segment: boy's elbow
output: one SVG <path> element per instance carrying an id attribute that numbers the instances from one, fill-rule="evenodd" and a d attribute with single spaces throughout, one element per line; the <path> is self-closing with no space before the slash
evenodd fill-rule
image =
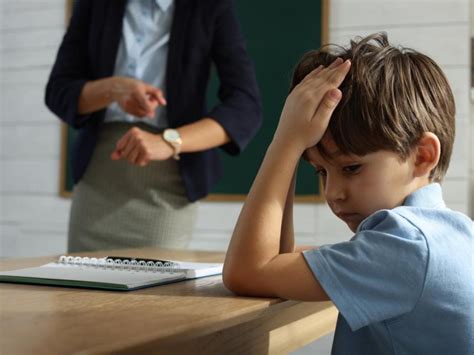
<path id="1" fill-rule="evenodd" d="M 240 296 L 265 297 L 277 297 L 268 287 L 257 270 L 246 269 L 239 265 L 232 267 L 224 265 L 223 274 L 223 283 L 228 290 Z"/>
<path id="2" fill-rule="evenodd" d="M 244 274 L 244 270 L 238 266 L 234 267 L 230 265 L 225 264 L 222 277 L 223 278 L 223 282 L 226 288 L 232 292 L 239 295 L 248 295 L 247 285 L 249 278 Z"/>
<path id="3" fill-rule="evenodd" d="M 228 266 L 227 262 L 224 266 L 222 277 L 225 287 L 232 292 L 237 293 L 239 293 L 239 285 L 238 276 L 239 270 L 237 270 L 229 264 Z"/>

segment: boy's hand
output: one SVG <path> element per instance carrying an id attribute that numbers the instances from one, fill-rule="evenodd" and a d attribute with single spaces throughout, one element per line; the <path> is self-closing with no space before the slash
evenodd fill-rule
<path id="1" fill-rule="evenodd" d="M 340 99 L 342 94 L 338 88 L 343 81 L 349 70 L 351 64 L 349 60 L 344 61 L 338 57 L 328 68 L 321 66 L 317 68 L 310 73 L 295 87 L 286 100 L 274 138 L 274 143 L 290 149 L 297 149 L 302 154 L 304 150 L 317 144 L 325 133 L 331 116 Z"/>

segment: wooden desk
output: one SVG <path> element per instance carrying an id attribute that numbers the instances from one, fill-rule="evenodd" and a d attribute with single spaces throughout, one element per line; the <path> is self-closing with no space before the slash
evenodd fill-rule
<path id="1" fill-rule="evenodd" d="M 235 296 L 224 287 L 220 275 L 128 292 L 121 292 L 0 283 L 0 353 L 5 354 L 68 354 L 72 353 L 91 354 L 138 354 L 142 353 L 165 354 L 249 354 L 288 353 L 334 330 L 338 310 L 329 302 L 309 303 L 273 299 L 242 297 Z M 118 255 L 198 261 L 223 262 L 224 253 L 174 251 L 159 249 L 136 249 L 103 253 L 86 253 L 95 256 Z M 55 257 L 5 261 L 0 264 L 0 270 L 6 270 L 39 265 L 58 259 Z"/>

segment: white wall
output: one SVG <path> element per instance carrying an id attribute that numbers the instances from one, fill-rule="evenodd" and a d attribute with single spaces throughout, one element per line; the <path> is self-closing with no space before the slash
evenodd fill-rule
<path id="1" fill-rule="evenodd" d="M 470 209 L 470 217 L 474 219 L 474 87 L 471 87 L 471 120 L 470 118 L 471 123 L 470 138 L 471 136 L 470 152 L 471 150 L 470 171 L 470 201 L 469 205 Z M 471 1 L 470 8 L 470 32 L 471 42 L 474 38 L 474 5 Z M 472 63 L 474 59 L 472 57 L 474 54 L 471 48 L 471 76 L 472 78 L 473 65 Z"/>
<path id="2" fill-rule="evenodd" d="M 64 16 L 65 0 L 0 0 L 0 80 L 1 84 L 0 159 L 0 229 L 0 257 L 44 255 L 64 252 L 66 248 L 66 232 L 70 200 L 58 197 L 60 137 L 60 122 L 43 105 L 44 86 L 64 30 Z M 467 164 L 474 154 L 470 148 L 469 62 L 469 0 L 335 0 L 331 2 L 330 41 L 345 44 L 352 37 L 382 30 L 387 31 L 391 40 L 427 53 L 440 63 L 452 85 L 457 103 L 457 136 L 452 163 L 444 185 L 446 200 L 449 206 L 467 213 L 469 200 L 469 174 L 473 174 Z M 224 250 L 241 207 L 240 203 L 204 203 L 201 208 L 195 236 L 192 244 L 192 248 Z M 294 211 L 298 242 L 320 244 L 333 242 L 351 237 L 348 229 L 332 215 L 324 205 L 299 204 Z"/>

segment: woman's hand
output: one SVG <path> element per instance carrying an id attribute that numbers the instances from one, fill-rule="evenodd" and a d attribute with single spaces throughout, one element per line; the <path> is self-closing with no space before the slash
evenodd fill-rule
<path id="1" fill-rule="evenodd" d="M 81 92 L 78 102 L 78 114 L 85 115 L 106 108 L 113 102 L 117 102 L 124 111 L 132 115 L 139 117 L 155 117 L 155 111 L 158 106 L 166 105 L 166 101 L 161 90 L 137 79 L 115 76 L 89 81 L 85 84 Z"/>
<path id="2" fill-rule="evenodd" d="M 338 103 L 341 97 L 341 93 L 338 88 L 343 81 L 350 68 L 350 61 L 337 58 L 328 68 L 320 66 L 307 75 L 293 90 L 287 98 L 284 106 L 276 132 L 273 139 L 273 144 L 296 150 L 302 154 L 304 150 L 315 145 L 319 142 L 327 128 L 331 115 Z"/>
<path id="3" fill-rule="evenodd" d="M 168 143 L 163 140 L 161 134 L 153 134 L 136 127 L 132 128 L 117 142 L 115 151 L 111 155 L 111 160 L 118 160 L 122 159 L 126 160 L 132 164 L 140 166 L 146 166 L 151 160 L 164 160 L 168 159 L 174 155 L 174 150 Z"/>
<path id="4" fill-rule="evenodd" d="M 151 118 L 155 117 L 155 111 L 157 107 L 166 105 L 166 101 L 161 90 L 150 85 L 142 81 L 136 79 L 125 77 L 114 77 L 111 89 L 112 100 L 117 102 L 124 111 L 132 115 L 139 117 L 147 117 Z"/>

